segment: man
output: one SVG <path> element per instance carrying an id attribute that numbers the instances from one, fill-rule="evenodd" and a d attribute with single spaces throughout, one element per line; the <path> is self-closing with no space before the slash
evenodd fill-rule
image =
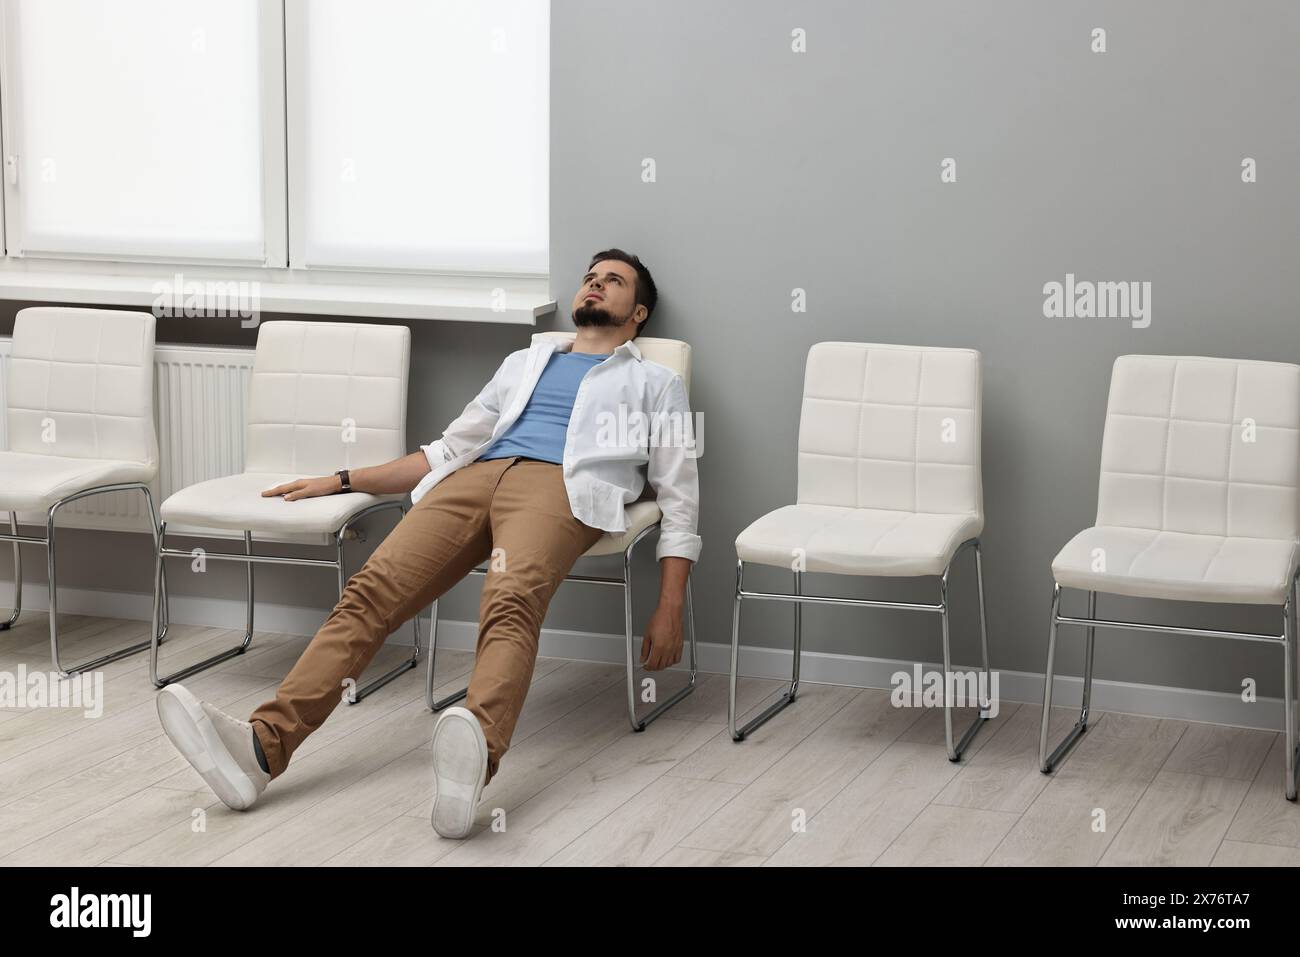
<path id="1" fill-rule="evenodd" d="M 691 421 L 682 376 L 642 357 L 634 341 L 655 308 L 657 293 L 651 274 L 637 257 L 614 248 L 595 254 L 572 304 L 577 335 L 570 351 L 544 336 L 506 358 L 488 384 L 438 440 L 410 455 L 379 466 L 291 482 L 262 492 L 288 501 L 352 490 L 378 494 L 411 492 L 413 507 L 349 582 L 329 617 L 270 700 L 243 722 L 200 700 L 178 683 L 158 694 L 159 717 L 169 738 L 228 807 L 245 810 L 285 770 L 292 753 L 340 703 L 346 683 L 357 679 L 388 636 L 480 564 L 491 559 L 483 590 L 476 658 L 464 707 L 446 708 L 433 730 L 435 797 L 432 822 L 439 835 L 460 839 L 470 832 L 481 790 L 496 772 L 514 730 L 534 669 L 540 629 L 549 601 L 578 558 L 605 533 L 626 530 L 625 505 L 638 499 L 648 479 L 663 515 L 657 553 L 662 575 L 658 605 L 647 626 L 640 659 L 652 671 L 678 663 L 683 650 L 682 611 L 689 568 L 699 555 L 697 471 L 688 430 L 676 429 L 679 442 L 655 442 L 656 428 L 624 429 L 612 440 L 609 422 Z"/>

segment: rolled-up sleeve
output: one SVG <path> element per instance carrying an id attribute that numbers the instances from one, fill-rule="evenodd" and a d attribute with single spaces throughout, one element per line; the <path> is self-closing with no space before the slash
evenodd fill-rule
<path id="1" fill-rule="evenodd" d="M 657 440 L 651 442 L 648 453 L 647 479 L 656 494 L 656 500 L 662 515 L 656 558 L 681 557 L 696 562 L 703 546 L 698 532 L 699 497 L 696 440 L 688 398 L 682 377 L 675 374 L 662 395 L 655 413 L 657 420 Z"/>

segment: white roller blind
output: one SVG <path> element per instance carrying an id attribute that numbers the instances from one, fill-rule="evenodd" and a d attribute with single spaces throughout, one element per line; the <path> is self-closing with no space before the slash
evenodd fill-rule
<path id="1" fill-rule="evenodd" d="M 292 265 L 394 269 L 545 272 L 548 267 L 549 116 L 549 3 L 545 0 L 290 0 L 289 77 Z"/>
<path id="2" fill-rule="evenodd" d="M 10 236 L 10 252 L 138 258 L 193 258 L 261 262 L 264 256 L 262 106 L 259 94 L 263 64 L 258 0 L 13 0 L 9 10 L 11 103 L 17 104 L 5 155 L 17 155 L 18 180 L 9 190 L 19 206 L 18 236 Z"/>

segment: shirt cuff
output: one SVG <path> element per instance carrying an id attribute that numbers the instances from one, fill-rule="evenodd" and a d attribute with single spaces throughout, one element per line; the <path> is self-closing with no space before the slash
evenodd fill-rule
<path id="1" fill-rule="evenodd" d="M 678 557 L 685 558 L 693 562 L 697 561 L 702 549 L 702 540 L 700 536 L 689 532 L 679 531 L 661 531 L 656 551 L 656 560 L 660 560 L 666 557 Z"/>
<path id="2" fill-rule="evenodd" d="M 421 447 L 421 448 L 432 470 L 440 468 L 445 465 L 447 460 L 444 442 L 440 439 Z"/>

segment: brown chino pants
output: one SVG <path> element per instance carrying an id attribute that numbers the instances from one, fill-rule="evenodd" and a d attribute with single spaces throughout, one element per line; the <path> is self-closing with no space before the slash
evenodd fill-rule
<path id="1" fill-rule="evenodd" d="M 495 774 L 509 743 L 532 678 L 542 622 L 550 599 L 577 560 L 603 533 L 576 520 L 571 511 L 560 465 L 526 459 L 508 458 L 475 462 L 451 474 L 422 497 L 349 580 L 337 605 L 277 690 L 275 698 L 256 709 L 250 719 L 267 758 L 272 779 L 284 771 L 293 752 L 344 699 L 346 679 L 357 680 L 388 636 L 486 560 L 491 559 L 482 594 L 476 656 L 465 705 L 481 723 L 489 749 L 488 778 Z"/>

